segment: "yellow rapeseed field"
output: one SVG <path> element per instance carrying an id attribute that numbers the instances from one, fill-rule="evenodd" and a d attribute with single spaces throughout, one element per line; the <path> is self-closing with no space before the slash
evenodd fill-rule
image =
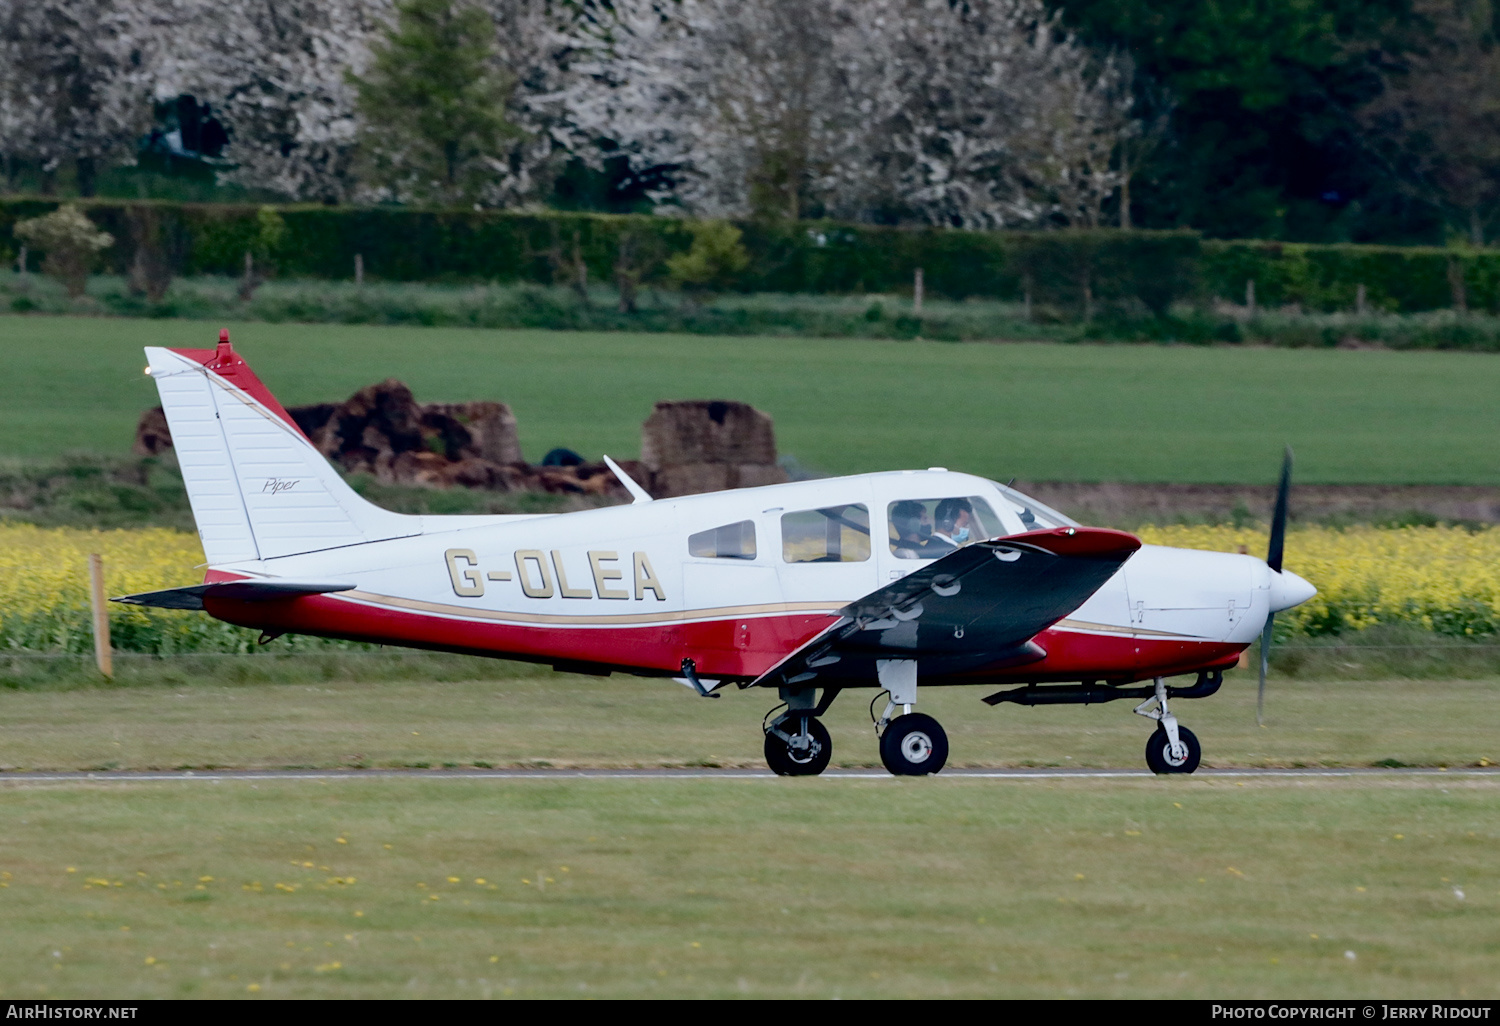
<path id="1" fill-rule="evenodd" d="M 1283 566 L 1308 580 L 1320 590 L 1314 599 L 1277 617 L 1295 635 L 1342 633 L 1382 623 L 1411 622 L 1441 634 L 1462 637 L 1494 634 L 1500 629 L 1500 529 L 1490 528 L 1473 531 L 1453 527 L 1353 528 L 1341 529 L 1312 527 L 1288 531 Z M 1136 533 L 1147 543 L 1231 552 L 1243 544 L 1251 554 L 1264 558 L 1269 540 L 1265 531 L 1230 526 L 1143 527 Z"/>
<path id="2" fill-rule="evenodd" d="M 1447 636 L 1480 636 L 1500 632 L 1500 529 L 1468 530 L 1444 527 L 1334 529 L 1313 527 L 1289 532 L 1284 564 L 1320 589 L 1315 599 L 1278 617 L 1285 631 L 1296 636 L 1341 633 L 1383 623 L 1413 623 Z M 0 651 L 88 651 L 92 643 L 89 623 L 87 557 L 94 551 L 104 556 L 107 594 L 114 595 L 193 584 L 202 580 L 203 553 L 195 535 L 164 529 L 96 531 L 0 524 Z M 253 633 L 221 624 L 204 615 L 110 604 L 114 646 L 122 650 L 158 653 L 201 651 L 247 651 L 254 645 Z M 1268 539 L 1264 530 L 1222 526 L 1144 527 L 1136 532 L 1147 543 L 1232 552 L 1242 545 L 1257 556 L 1264 556 Z"/>
<path id="3" fill-rule="evenodd" d="M 89 652 L 93 646 L 89 611 L 88 554 L 98 552 L 104 560 L 106 596 L 111 596 L 202 583 L 204 555 L 196 535 L 168 529 L 88 530 L 0 524 L 0 651 Z M 255 644 L 256 633 L 217 622 L 203 613 L 173 611 L 109 603 L 112 643 L 119 650 L 164 654 L 209 651 L 247 651 Z"/>

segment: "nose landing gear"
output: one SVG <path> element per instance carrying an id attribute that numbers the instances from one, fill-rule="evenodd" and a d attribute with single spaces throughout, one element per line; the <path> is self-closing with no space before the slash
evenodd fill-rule
<path id="1" fill-rule="evenodd" d="M 1201 747 L 1194 733 L 1178 724 L 1176 717 L 1169 712 L 1167 688 L 1163 679 L 1159 677 L 1154 680 L 1155 694 L 1133 709 L 1134 713 L 1157 721 L 1157 727 L 1146 745 L 1147 766 L 1156 774 L 1191 773 L 1198 768 L 1201 758 Z M 1147 709 L 1154 702 L 1156 707 Z"/>

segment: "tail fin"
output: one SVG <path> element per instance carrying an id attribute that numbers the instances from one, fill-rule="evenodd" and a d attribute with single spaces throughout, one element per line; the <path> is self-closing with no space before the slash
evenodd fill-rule
<path id="1" fill-rule="evenodd" d="M 156 382 L 205 552 L 210 565 L 262 559 L 419 534 L 421 519 L 385 511 L 360 498 L 342 479 L 229 344 L 226 330 L 216 350 L 175 350 L 146 347 L 150 371 Z"/>

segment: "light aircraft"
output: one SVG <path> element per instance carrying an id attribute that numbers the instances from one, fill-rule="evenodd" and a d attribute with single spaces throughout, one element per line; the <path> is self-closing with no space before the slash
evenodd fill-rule
<path id="1" fill-rule="evenodd" d="M 948 737 L 934 718 L 914 710 L 921 687 L 944 685 L 1007 685 L 984 702 L 1038 705 L 1141 699 L 1134 711 L 1154 721 L 1145 761 L 1157 773 L 1191 773 L 1200 762 L 1200 742 L 1169 710 L 1171 700 L 1211 696 L 1244 650 L 1262 634 L 1261 693 L 1273 614 L 1311 598 L 1316 589 L 1281 565 L 1291 453 L 1283 466 L 1268 558 L 1151 546 L 1122 531 L 1086 527 L 1004 485 L 944 469 L 867 474 L 655 500 L 611 461 L 633 504 L 550 515 L 431 516 L 390 513 L 360 498 L 339 476 L 235 351 L 225 331 L 216 350 L 146 348 L 208 562 L 203 584 L 118 598 L 139 605 L 203 610 L 223 621 L 263 631 L 263 641 L 287 632 L 547 663 L 569 672 L 672 678 L 708 698 L 727 685 L 777 689 L 781 703 L 763 719 L 766 762 L 781 775 L 816 775 L 829 764 L 833 743 L 820 717 L 845 688 L 878 688 L 871 710 L 883 763 L 894 775 L 936 774 L 948 760 Z M 1189 674 L 1191 685 L 1167 685 L 1166 678 Z"/>

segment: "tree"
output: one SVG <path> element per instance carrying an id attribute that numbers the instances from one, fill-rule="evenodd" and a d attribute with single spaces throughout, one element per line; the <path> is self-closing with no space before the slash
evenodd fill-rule
<path id="1" fill-rule="evenodd" d="M 1117 154 L 1119 177 L 1118 215 L 1120 228 L 1128 230 L 1133 227 L 1132 184 L 1135 177 L 1152 157 L 1157 149 L 1170 135 L 1171 118 L 1175 102 L 1171 94 L 1157 83 L 1150 82 L 1137 72 L 1135 61 L 1128 53 L 1119 60 L 1119 74 L 1124 82 L 1134 83 L 1135 103 L 1135 120 L 1121 134 Z"/>
<path id="2" fill-rule="evenodd" d="M 20 158 L 37 164 L 49 189 L 56 171 L 65 160 L 74 163 L 78 191 L 86 197 L 94 194 L 99 171 L 113 162 L 133 162 L 135 142 L 150 120 L 152 92 L 165 11 L 160 3 L 115 0 L 13 0 L 0 6 L 0 141 L 9 179 L 11 162 Z"/>
<path id="3" fill-rule="evenodd" d="M 183 7 L 175 35 L 173 88 L 210 102 L 231 137 L 223 155 L 235 168 L 222 176 L 227 181 L 296 199 L 335 203 L 356 199 L 379 201 L 402 198 L 384 184 L 362 185 L 357 174 L 368 167 L 358 155 L 361 133 L 358 86 L 386 32 L 400 29 L 393 0 L 241 0 L 212 6 L 211 0 L 155 0 Z M 486 205 L 508 205 L 541 195 L 550 184 L 552 167 L 559 152 L 555 114 L 570 52 L 566 28 L 579 14 L 573 0 L 468 0 L 463 9 L 486 12 L 492 24 L 493 53 L 486 68 L 500 74 L 508 68 L 512 82 L 503 118 L 525 134 L 512 133 L 492 158 L 489 174 L 476 201 Z"/>
<path id="4" fill-rule="evenodd" d="M 42 102 L 25 76 L 20 42 L 8 32 L 0 32 L 0 191 L 13 191 L 20 162 L 30 156 L 43 119 Z"/>
<path id="5" fill-rule="evenodd" d="M 732 287 L 738 275 L 749 266 L 750 258 L 741 241 L 742 232 L 725 221 L 696 221 L 688 227 L 694 239 L 690 249 L 666 260 L 669 278 L 675 286 L 694 293 L 703 293 Z"/>
<path id="6" fill-rule="evenodd" d="M 60 280 L 71 299 L 84 295 L 88 276 L 96 262 L 99 253 L 114 244 L 113 236 L 100 230 L 73 204 L 65 204 L 48 214 L 17 222 L 14 228 L 15 238 L 46 253 L 42 270 Z"/>
<path id="7" fill-rule="evenodd" d="M 507 70 L 497 65 L 493 48 L 494 26 L 486 12 L 461 0 L 405 0 L 397 6 L 397 21 L 372 48 L 372 61 L 363 76 L 350 76 L 358 91 L 362 177 L 367 185 L 395 199 L 449 205 L 476 203 L 499 166 L 508 139 L 521 133 L 505 116 L 515 81 Z"/>
<path id="8" fill-rule="evenodd" d="M 898 77 L 899 109 L 888 128 L 889 149 L 881 158 L 891 164 L 897 184 L 896 202 L 927 222 L 975 228 L 1050 223 L 1096 226 L 1104 200 L 1120 186 L 1112 157 L 1122 138 L 1132 131 L 1130 84 L 1113 55 L 1092 52 L 1060 29 L 1057 19 L 1035 0 L 888 0 L 881 13 L 892 56 L 882 64 Z"/>
<path id="9" fill-rule="evenodd" d="M 1373 55 L 1404 32 L 1407 0 L 1260 0 L 1254 3 L 1205 3 L 1200 0 L 1048 0 L 1070 29 L 1094 46 L 1131 53 L 1140 74 L 1136 84 L 1164 90 L 1172 97 L 1171 132 L 1140 167 L 1141 182 L 1132 199 L 1144 226 L 1164 228 L 1192 225 L 1214 236 L 1335 239 L 1348 232 L 1420 230 L 1420 222 L 1386 205 L 1388 173 L 1368 154 L 1355 112 L 1380 89 Z M 1353 216 L 1370 227 L 1344 225 Z"/>
<path id="10" fill-rule="evenodd" d="M 622 0 L 613 4 L 592 35 L 580 38 L 579 75 L 568 96 L 575 149 L 585 155 L 601 140 L 608 144 L 605 153 L 623 153 L 643 175 L 653 168 L 669 169 L 668 188 L 654 197 L 707 217 L 755 215 L 793 218 L 825 210 L 828 176 L 859 166 L 856 84 L 838 59 L 848 53 L 839 36 L 851 26 L 841 16 L 842 0 L 752 0 L 743 4 L 730 0 Z"/>
<path id="11" fill-rule="evenodd" d="M 1500 52 L 1493 26 L 1493 12 L 1487 0 L 1415 0 L 1413 8 L 1426 30 L 1415 38 L 1405 53 L 1393 56 L 1384 70 L 1384 91 L 1361 111 L 1361 122 L 1369 129 L 1374 146 L 1385 155 L 1401 182 L 1414 194 L 1444 211 L 1449 224 L 1476 246 L 1484 245 L 1487 225 L 1500 201 Z"/>
<path id="12" fill-rule="evenodd" d="M 347 80 L 349 70 L 360 71 L 369 57 L 368 44 L 389 9 L 388 0 L 245 0 L 215 5 L 206 0 L 175 0 L 183 7 L 174 38 L 174 95 L 185 91 L 210 102 L 231 136 L 223 156 L 235 166 L 222 176 L 226 181 L 296 199 L 335 203 L 352 198 L 356 183 L 352 168 L 356 138 L 355 89 Z"/>
<path id="13" fill-rule="evenodd" d="M 1102 201 L 1118 184 L 1109 157 L 1129 122 L 1129 93 L 1110 57 L 1095 55 L 1062 31 L 1038 0 L 833 0 L 617 0 L 594 38 L 580 43 L 590 57 L 578 63 L 570 110 L 583 138 L 607 140 L 641 169 L 675 168 L 676 188 L 657 198 L 703 216 L 833 216 L 858 220 L 991 227 L 1048 220 L 1094 224 Z"/>

